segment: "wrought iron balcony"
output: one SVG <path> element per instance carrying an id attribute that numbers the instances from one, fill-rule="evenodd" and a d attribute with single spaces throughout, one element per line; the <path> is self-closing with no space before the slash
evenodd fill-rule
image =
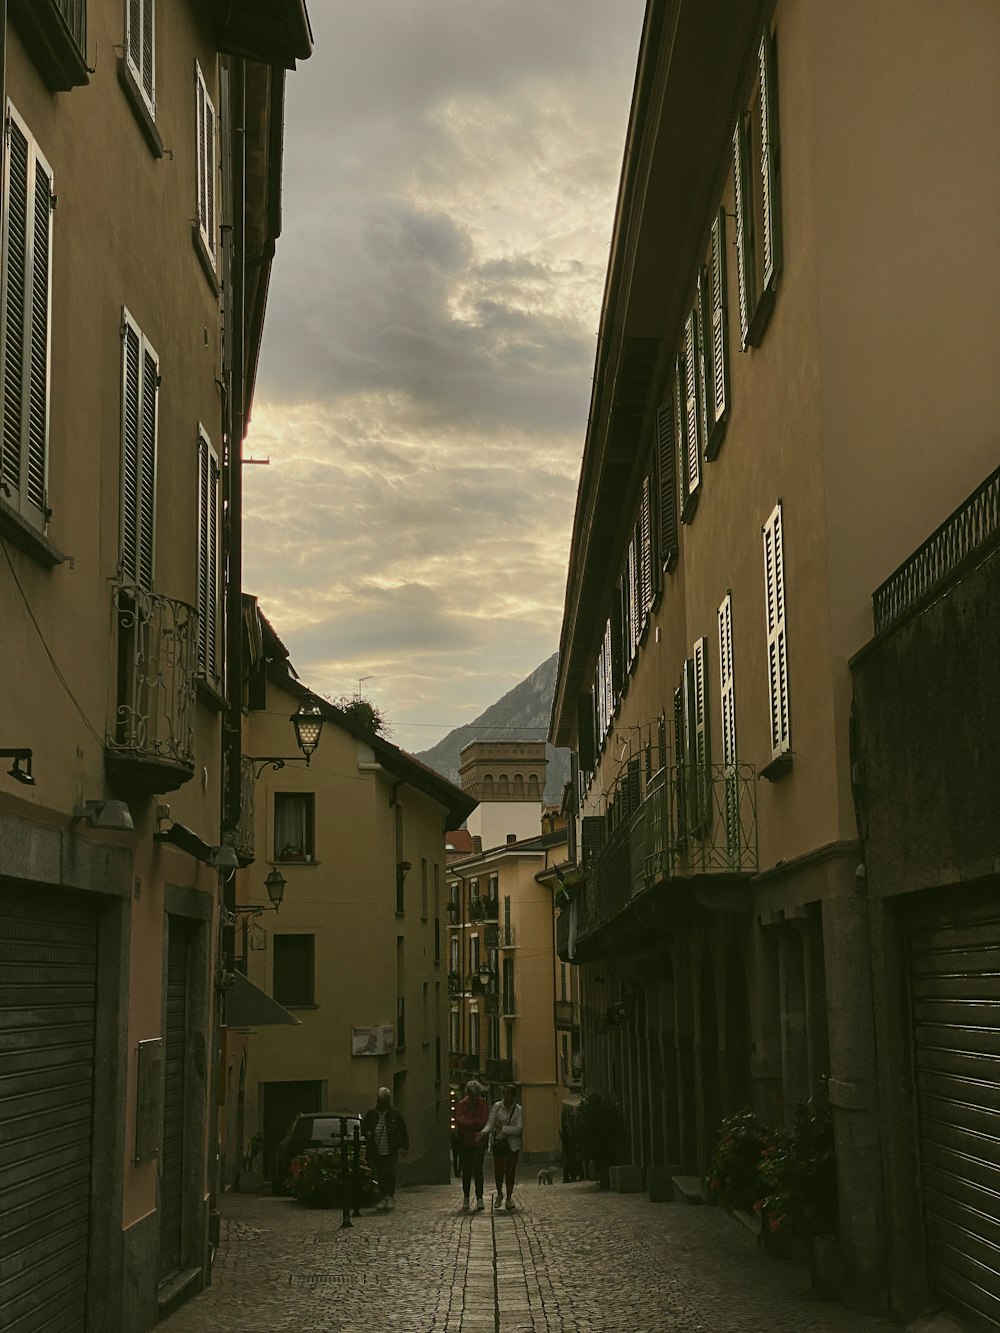
<path id="1" fill-rule="evenodd" d="M 571 913 L 574 909 L 570 906 L 566 906 L 561 909 L 556 921 L 556 951 L 559 958 L 565 962 L 572 961 L 569 952 L 570 930 Z"/>
<path id="2" fill-rule="evenodd" d="M 997 468 L 939 527 L 922 545 L 877 588 L 873 595 L 874 630 L 876 634 L 884 630 L 935 589 L 940 587 L 962 567 L 978 549 L 1000 534 L 1000 468 Z"/>
<path id="3" fill-rule="evenodd" d="M 487 949 L 495 949 L 499 947 L 500 938 L 498 924 L 494 922 L 485 925 L 484 930 L 484 947 Z"/>
<path id="4" fill-rule="evenodd" d="M 484 1073 L 486 1078 L 491 1082 L 496 1083 L 512 1082 L 514 1078 L 514 1065 L 512 1060 L 506 1059 L 491 1058 L 486 1060 Z"/>
<path id="5" fill-rule="evenodd" d="M 649 903 L 655 890 L 658 905 L 668 898 L 671 884 L 709 877 L 718 882 L 739 882 L 757 871 L 756 773 L 752 766 L 682 765 L 658 770 L 644 781 L 638 773 L 629 801 L 609 810 L 607 840 L 597 848 L 591 841 L 585 892 L 576 894 L 578 956 L 595 958 L 612 949 L 610 941 L 598 939 L 610 925 L 634 927 L 633 933 L 639 940 L 650 925 L 648 915 L 641 920 L 631 909 L 637 902 Z M 557 948 L 568 943 L 569 912 L 562 912 L 567 919 L 564 942 L 557 926 Z M 618 930 L 617 949 L 625 942 L 622 930 Z"/>
<path id="6" fill-rule="evenodd" d="M 504 949 L 516 947 L 515 930 L 512 925 L 503 925 L 499 927 L 499 947 Z"/>
<path id="7" fill-rule="evenodd" d="M 106 766 L 110 783 L 131 792 L 160 793 L 176 789 L 193 776 L 197 657 L 197 613 L 190 605 L 132 585 L 118 584 L 113 587 L 113 613 L 116 641 L 116 701 L 106 741 Z"/>
<path id="8" fill-rule="evenodd" d="M 569 1000 L 558 1000 L 553 1003 L 555 1007 L 554 1018 L 556 1029 L 571 1029 L 579 1027 L 580 1023 L 579 1006 L 577 1002 Z"/>
<path id="9" fill-rule="evenodd" d="M 253 863 L 255 856 L 255 761 L 249 756 L 241 756 L 241 786 L 240 819 L 238 826 L 228 838 L 237 855 L 241 866 L 246 867 Z"/>
<path id="10" fill-rule="evenodd" d="M 481 896 L 474 896 L 470 899 L 469 912 L 470 921 L 495 921 L 498 916 L 499 904 L 497 899 Z"/>
<path id="11" fill-rule="evenodd" d="M 87 0 L 9 0 L 9 14 L 52 91 L 66 91 L 89 82 L 87 64 Z"/>

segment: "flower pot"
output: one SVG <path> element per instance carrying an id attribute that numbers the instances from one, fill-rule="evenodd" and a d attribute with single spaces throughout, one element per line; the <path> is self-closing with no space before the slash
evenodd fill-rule
<path id="1" fill-rule="evenodd" d="M 846 1267 L 838 1235 L 817 1235 L 812 1238 L 810 1262 L 810 1273 L 812 1290 L 820 1300 L 835 1300 L 842 1299 L 846 1285 Z"/>

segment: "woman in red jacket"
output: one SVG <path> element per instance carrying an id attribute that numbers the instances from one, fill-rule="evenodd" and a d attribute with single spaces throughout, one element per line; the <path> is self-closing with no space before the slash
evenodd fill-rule
<path id="1" fill-rule="evenodd" d="M 460 1142 L 463 1194 L 463 1211 L 468 1211 L 470 1204 L 470 1188 L 474 1180 L 476 1192 L 476 1212 L 485 1209 L 483 1194 L 484 1189 L 483 1166 L 486 1143 L 480 1138 L 489 1116 L 489 1108 L 479 1083 L 473 1079 L 466 1084 L 466 1095 L 456 1104 L 454 1118 Z"/>

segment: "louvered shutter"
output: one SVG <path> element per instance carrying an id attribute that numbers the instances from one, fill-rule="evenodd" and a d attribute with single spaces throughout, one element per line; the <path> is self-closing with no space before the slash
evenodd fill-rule
<path id="1" fill-rule="evenodd" d="M 659 497 L 658 513 L 659 527 L 659 559 L 665 571 L 671 571 L 676 563 L 679 549 L 676 485 L 676 462 L 677 454 L 674 427 L 674 408 L 672 400 L 659 408 L 657 414 L 657 466 Z"/>
<path id="2" fill-rule="evenodd" d="M 122 325 L 123 347 L 122 376 L 123 390 L 121 520 L 121 567 L 123 580 L 148 589 L 152 587 L 153 576 L 155 523 L 158 367 L 156 355 L 129 314 L 125 311 Z"/>
<path id="3" fill-rule="evenodd" d="M 741 338 L 741 345 L 745 349 L 747 345 L 750 315 L 754 301 L 753 284 L 754 269 L 750 220 L 751 196 L 747 166 L 747 149 L 745 124 L 742 114 L 738 118 L 733 137 L 735 214 L 738 288 Z"/>
<path id="4" fill-rule="evenodd" d="M 652 541 L 651 479 L 648 474 L 643 480 L 639 527 L 640 533 L 640 553 L 639 568 L 640 600 L 642 619 L 642 628 L 644 628 L 653 603 L 654 591 L 654 569 Z"/>
<path id="5" fill-rule="evenodd" d="M 685 693 L 683 684 L 675 688 L 673 700 L 675 795 L 674 809 L 675 827 L 675 844 L 682 848 L 686 842 L 687 832 L 686 769 L 685 742 Z"/>
<path id="6" fill-rule="evenodd" d="M 623 580 L 619 580 L 612 603 L 612 613 L 610 618 L 612 635 L 611 667 L 612 671 L 612 698 L 617 701 L 622 691 L 625 675 L 625 640 L 626 620 L 623 603 Z"/>
<path id="7" fill-rule="evenodd" d="M 685 324 L 683 364 L 684 405 L 684 449 L 683 502 L 682 517 L 687 511 L 688 501 L 697 491 L 700 479 L 698 374 L 698 342 L 696 324 L 696 311 L 692 309 Z"/>
<path id="8" fill-rule="evenodd" d="M 580 769 L 587 773 L 592 773 L 596 767 L 596 724 L 594 712 L 594 695 L 590 692 L 579 695 L 577 711 L 577 740 Z"/>
<path id="9" fill-rule="evenodd" d="M 764 30 L 757 55 L 760 83 L 761 140 L 762 234 L 762 282 L 765 290 L 771 286 L 781 267 L 780 196 L 776 75 L 773 38 L 769 29 Z"/>
<path id="10" fill-rule="evenodd" d="M 3 430 L 0 439 L 0 495 L 37 526 L 44 527 L 47 517 L 46 489 L 49 418 L 49 346 L 53 175 L 19 117 L 10 109 L 7 120 L 7 148 L 4 185 L 4 212 L 5 284 L 3 306 Z"/>
<path id="11" fill-rule="evenodd" d="M 718 627 L 723 779 L 725 791 L 725 824 L 728 850 L 731 864 L 738 858 L 740 844 L 739 829 L 738 775 L 733 659 L 731 592 L 727 593 L 718 609 Z"/>
<path id="12" fill-rule="evenodd" d="M 606 709 L 607 725 L 610 726 L 617 701 L 614 691 L 614 683 L 612 665 L 612 630 L 610 618 L 606 623 L 604 646 L 606 693 Z"/>
<path id="13" fill-rule="evenodd" d="M 213 261 L 216 256 L 216 200 L 215 193 L 216 171 L 216 118 L 215 111 L 201 68 L 196 64 L 196 117 L 198 174 L 198 196 L 197 203 L 200 234 Z"/>
<path id="14" fill-rule="evenodd" d="M 155 0 L 128 0 L 126 12 L 126 59 L 132 74 L 152 114 L 155 119 Z"/>
<path id="15" fill-rule="evenodd" d="M 198 476 L 199 508 L 197 606 L 199 615 L 198 632 L 200 666 L 206 677 L 215 682 L 219 677 L 219 515 L 220 471 L 217 457 L 203 430 L 198 441 Z"/>
<path id="16" fill-rule="evenodd" d="M 711 430 L 708 449 L 710 456 L 714 456 L 720 443 L 729 402 L 729 384 L 726 267 L 726 249 L 725 212 L 721 208 L 711 230 L 711 379 L 712 393 Z"/>
<path id="17" fill-rule="evenodd" d="M 584 816 L 581 821 L 582 860 L 584 869 L 590 869 L 603 849 L 606 839 L 606 824 L 604 816 Z"/>
<path id="18" fill-rule="evenodd" d="M 697 347 L 696 354 L 697 358 L 698 432 L 697 440 L 699 477 L 701 466 L 701 460 L 707 444 L 711 422 L 710 377 L 711 320 L 709 307 L 708 280 L 706 272 L 703 268 L 698 275 L 695 326 Z"/>
<path id="19" fill-rule="evenodd" d="M 763 531 L 767 640 L 771 719 L 772 759 L 790 749 L 790 719 L 784 589 L 782 510 L 780 501 L 769 517 Z"/>
<path id="20" fill-rule="evenodd" d="M 704 832 L 711 822 L 712 784 L 709 712 L 707 693 L 708 664 L 705 638 L 701 637 L 694 643 L 691 664 L 692 688 L 691 711 L 693 735 L 692 753 L 694 772 L 694 780 L 692 784 L 692 827 Z"/>
<path id="21" fill-rule="evenodd" d="M 637 590 L 636 545 L 634 534 L 630 541 L 627 554 L 626 575 L 629 627 L 628 650 L 628 662 L 630 669 L 634 662 L 638 646 L 639 628 L 639 614 Z"/>

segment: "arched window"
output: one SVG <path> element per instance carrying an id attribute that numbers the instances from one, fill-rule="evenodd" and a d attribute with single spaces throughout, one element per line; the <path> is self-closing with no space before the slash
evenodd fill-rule
<path id="1" fill-rule="evenodd" d="M 533 774 L 528 776 L 527 793 L 528 800 L 534 801 L 540 799 L 538 779 L 537 775 Z"/>
<path id="2" fill-rule="evenodd" d="M 492 774 L 484 774 L 482 779 L 481 790 L 481 795 L 482 799 L 492 799 L 494 792 L 494 780 Z"/>
<path id="3" fill-rule="evenodd" d="M 513 782 L 513 798 L 516 800 L 524 800 L 524 780 L 522 775 L 519 773 L 514 775 Z"/>
<path id="4" fill-rule="evenodd" d="M 497 783 L 497 794 L 499 798 L 504 799 L 509 798 L 509 784 L 507 774 L 500 774 Z"/>

